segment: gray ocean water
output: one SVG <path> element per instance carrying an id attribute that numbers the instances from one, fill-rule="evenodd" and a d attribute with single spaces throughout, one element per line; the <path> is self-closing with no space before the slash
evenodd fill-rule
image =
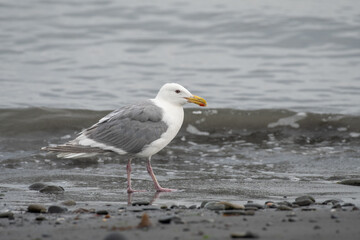
<path id="1" fill-rule="evenodd" d="M 339 180 L 360 177 L 360 2 L 356 0 L 328 1 L 219 1 L 83 1 L 19 1 L 1 0 L 0 8 L 0 189 L 4 194 L 0 200 L 8 204 L 3 208 L 18 207 L 34 201 L 47 203 L 71 198 L 79 202 L 127 202 L 125 159 L 113 155 L 83 160 L 63 160 L 39 151 L 42 146 L 66 142 L 110 111 L 128 103 L 154 97 L 161 86 L 167 82 L 178 82 L 195 94 L 204 97 L 209 103 L 209 109 L 187 109 L 183 128 L 176 139 L 153 159 L 153 168 L 163 186 L 184 190 L 176 193 L 162 194 L 156 202 L 192 203 L 206 199 L 225 199 L 234 201 L 278 199 L 306 194 L 313 194 L 319 199 L 339 198 L 360 203 L 360 192 L 359 188 L 335 184 Z M 43 195 L 26 188 L 37 180 L 65 187 L 65 194 L 60 196 Z M 134 162 L 134 186 L 151 190 L 151 180 L 147 175 L 143 159 Z M 136 198 L 152 198 L 152 192 L 132 196 Z"/>

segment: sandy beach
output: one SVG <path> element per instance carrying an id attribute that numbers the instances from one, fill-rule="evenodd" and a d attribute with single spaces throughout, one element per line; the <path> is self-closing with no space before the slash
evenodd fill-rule
<path id="1" fill-rule="evenodd" d="M 96 239 L 112 240 L 133 239 L 230 239 L 243 238 L 278 239 L 353 239 L 360 235 L 359 225 L 360 211 L 354 204 L 342 202 L 341 200 L 330 200 L 323 202 L 313 202 L 311 196 L 304 196 L 294 199 L 285 199 L 280 202 L 258 202 L 238 203 L 205 201 L 188 206 L 180 205 L 153 205 L 146 201 L 135 201 L 126 205 L 122 204 L 90 205 L 69 200 L 53 205 L 30 204 L 27 208 L 12 212 L 2 212 L 0 220 L 0 239 L 4 240 L 31 239 Z"/>

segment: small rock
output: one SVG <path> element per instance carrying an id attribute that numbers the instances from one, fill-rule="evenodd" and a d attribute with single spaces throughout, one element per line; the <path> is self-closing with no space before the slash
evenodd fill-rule
<path id="1" fill-rule="evenodd" d="M 266 203 L 265 201 L 265 206 L 269 208 L 277 208 L 277 205 L 272 201 L 267 201 Z"/>
<path id="2" fill-rule="evenodd" d="M 314 227 L 314 231 L 315 230 L 321 229 L 321 227 L 317 225 L 315 225 Z"/>
<path id="3" fill-rule="evenodd" d="M 189 209 L 196 209 L 198 207 L 196 205 L 193 205 L 189 206 Z"/>
<path id="4" fill-rule="evenodd" d="M 107 210 L 99 210 L 95 212 L 97 213 L 95 214 L 100 215 L 105 215 L 109 214 Z"/>
<path id="5" fill-rule="evenodd" d="M 29 189 L 32 190 L 36 190 L 38 191 L 42 189 L 48 185 L 43 183 L 38 182 L 36 183 L 35 183 L 29 186 Z"/>
<path id="6" fill-rule="evenodd" d="M 360 179 L 347 179 L 349 180 L 344 180 L 337 183 L 340 184 L 354 186 L 360 186 Z"/>
<path id="7" fill-rule="evenodd" d="M 200 208 L 204 208 L 207 203 L 212 202 L 216 202 L 214 201 L 205 200 L 204 202 L 203 200 L 200 206 Z"/>
<path id="8" fill-rule="evenodd" d="M 151 221 L 150 223 L 149 216 L 148 217 L 147 213 L 144 213 L 142 216 L 141 220 L 137 227 L 140 228 L 147 228 L 151 226 Z"/>
<path id="9" fill-rule="evenodd" d="M 341 206 L 344 207 L 353 207 L 356 205 L 352 203 L 345 203 Z"/>
<path id="10" fill-rule="evenodd" d="M 249 231 L 245 231 L 247 232 L 233 233 L 230 234 L 231 238 L 256 238 L 260 237 L 256 234 Z"/>
<path id="11" fill-rule="evenodd" d="M 309 196 L 302 196 L 297 198 L 296 197 L 294 204 L 296 204 L 300 206 L 308 206 L 314 203 L 315 203 L 315 199 L 313 197 Z"/>
<path id="12" fill-rule="evenodd" d="M 75 206 L 76 204 L 77 203 L 73 200 L 68 200 L 64 201 L 60 204 L 67 206 Z"/>
<path id="13" fill-rule="evenodd" d="M 168 208 L 167 205 L 161 205 L 160 209 L 166 210 Z"/>
<path id="14" fill-rule="evenodd" d="M 133 202 L 132 205 L 133 206 L 146 206 L 150 204 L 150 202 L 148 201 L 135 201 L 137 202 Z"/>
<path id="15" fill-rule="evenodd" d="M 332 209 L 341 209 L 341 207 L 342 207 L 340 203 L 334 205 L 333 204 Z"/>
<path id="16" fill-rule="evenodd" d="M 293 207 L 293 204 L 287 201 L 284 201 L 276 203 L 279 205 L 283 205 L 291 207 Z"/>
<path id="17" fill-rule="evenodd" d="M 45 206 L 38 204 L 32 204 L 28 206 L 28 212 L 35 213 L 45 213 L 46 211 L 46 210 Z"/>
<path id="18" fill-rule="evenodd" d="M 10 211 L 6 212 L 0 213 L 0 218 L 5 218 L 14 219 L 14 214 Z"/>
<path id="19" fill-rule="evenodd" d="M 331 200 L 327 200 L 323 202 L 322 201 L 322 205 L 327 205 L 332 204 L 330 205 L 335 205 L 341 202 L 341 200 L 333 199 L 329 199 Z"/>
<path id="20" fill-rule="evenodd" d="M 67 210 L 66 208 L 54 205 L 50 206 L 48 209 L 48 213 L 63 213 L 67 211 Z"/>
<path id="21" fill-rule="evenodd" d="M 285 205 L 279 205 L 277 209 L 277 210 L 284 211 L 289 211 L 293 210 L 293 208 Z"/>
<path id="22" fill-rule="evenodd" d="M 104 239 L 105 240 L 126 240 L 126 237 L 119 233 L 114 233 L 116 232 L 112 233 L 111 233 L 107 235 Z"/>
<path id="23" fill-rule="evenodd" d="M 52 194 L 56 194 L 63 193 L 64 192 L 64 188 L 63 188 L 60 186 L 49 185 L 47 186 L 46 186 L 39 191 L 42 193 Z"/>
<path id="24" fill-rule="evenodd" d="M 265 209 L 264 208 L 264 206 L 260 204 L 254 203 L 248 203 L 246 204 L 245 205 L 246 210 L 248 208 Z"/>
<path id="25" fill-rule="evenodd" d="M 206 209 L 212 210 L 214 211 L 218 211 L 225 210 L 225 205 L 219 202 L 209 202 L 203 207 Z"/>
<path id="26" fill-rule="evenodd" d="M 225 206 L 225 210 L 242 210 L 246 208 L 243 205 L 231 203 L 229 202 L 219 202 L 219 203 L 224 205 Z"/>
<path id="27" fill-rule="evenodd" d="M 173 218 L 173 216 L 171 216 L 167 217 L 159 218 L 159 223 L 166 224 L 170 224 Z"/>
<path id="28" fill-rule="evenodd" d="M 74 209 L 73 213 L 95 213 L 95 209 L 89 209 L 83 208 L 79 208 L 75 210 Z"/>

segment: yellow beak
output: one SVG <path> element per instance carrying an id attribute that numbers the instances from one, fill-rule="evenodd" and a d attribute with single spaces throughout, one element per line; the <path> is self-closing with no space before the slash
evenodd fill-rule
<path id="1" fill-rule="evenodd" d="M 206 100 L 198 96 L 194 95 L 193 96 L 189 98 L 185 98 L 189 101 L 187 102 L 198 104 L 198 105 L 203 107 L 207 106 L 207 104 Z"/>

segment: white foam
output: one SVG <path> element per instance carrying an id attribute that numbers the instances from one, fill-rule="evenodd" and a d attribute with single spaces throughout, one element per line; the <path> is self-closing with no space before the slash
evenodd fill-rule
<path id="1" fill-rule="evenodd" d="M 186 131 L 192 134 L 197 135 L 207 136 L 211 134 L 208 132 L 198 130 L 196 127 L 190 124 L 189 124 L 186 129 Z"/>

